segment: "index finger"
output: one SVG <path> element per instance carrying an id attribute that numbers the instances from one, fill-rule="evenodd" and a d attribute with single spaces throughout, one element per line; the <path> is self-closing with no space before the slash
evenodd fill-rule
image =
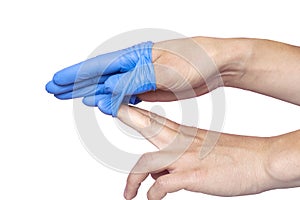
<path id="1" fill-rule="evenodd" d="M 160 149 L 162 149 L 166 147 L 173 142 L 178 134 L 176 129 L 180 126 L 174 122 L 173 122 L 155 114 L 138 108 L 126 106 L 127 105 L 121 105 L 117 115 L 119 120 L 141 133 L 145 138 L 153 144 Z"/>
<path id="2" fill-rule="evenodd" d="M 68 85 L 77 82 L 92 78 L 99 76 L 117 73 L 121 70 L 122 65 L 118 63 L 118 58 L 124 54 L 124 51 L 120 50 L 114 52 L 103 54 L 71 66 L 63 69 L 54 74 L 53 81 L 58 85 Z"/>
<path id="3" fill-rule="evenodd" d="M 135 165 L 128 176 L 126 186 L 124 193 L 124 197 L 127 199 L 131 199 L 135 197 L 140 186 L 142 182 L 146 179 L 150 172 L 151 173 L 157 173 L 168 169 L 168 165 L 166 164 L 166 160 L 168 160 L 169 155 L 165 152 L 160 151 L 158 152 L 154 152 L 143 154 L 136 164 Z"/>

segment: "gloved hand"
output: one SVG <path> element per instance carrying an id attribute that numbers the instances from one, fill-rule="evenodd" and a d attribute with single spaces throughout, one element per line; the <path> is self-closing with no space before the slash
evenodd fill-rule
<path id="1" fill-rule="evenodd" d="M 150 142 L 160 149 L 160 151 L 146 153 L 142 155 L 128 176 L 124 194 L 125 199 L 132 199 L 136 196 L 140 186 L 146 178 L 150 175 L 155 179 L 154 183 L 150 188 L 147 194 L 149 200 L 163 199 L 168 193 L 172 193 L 183 189 L 190 191 L 220 196 L 235 196 L 251 194 L 256 194 L 268 190 L 279 188 L 284 188 L 294 186 L 300 186 L 299 177 L 299 167 L 295 164 L 295 160 L 299 161 L 298 146 L 299 142 L 295 143 L 280 137 L 253 137 L 228 134 L 200 129 L 178 124 L 168 119 L 150 112 L 134 107 L 122 105 L 118 113 L 118 119 L 124 123 L 137 131 Z M 289 150 L 285 150 L 283 155 L 294 155 L 290 161 L 286 161 L 286 156 L 282 156 L 278 157 L 278 152 L 287 147 L 284 145 L 289 145 Z M 295 169 L 293 174 L 281 169 Z M 212 143 L 211 139 L 217 137 L 216 143 Z M 277 161 L 272 163 L 271 155 Z M 295 138 L 296 132 L 293 136 L 287 138 Z M 272 164 L 277 164 L 274 168 Z"/>
<path id="2" fill-rule="evenodd" d="M 156 43 L 152 46 L 151 42 L 142 43 L 127 49 L 122 50 L 98 56 L 60 71 L 55 74 L 52 81 L 49 82 L 46 87 L 47 91 L 54 94 L 58 99 L 67 99 L 80 97 L 84 97 L 83 102 L 88 105 L 98 105 L 97 100 L 103 100 L 105 94 L 110 95 L 110 101 L 109 109 L 104 109 L 106 114 L 110 114 L 116 116 L 120 104 L 137 103 L 141 100 L 148 101 L 171 101 L 190 98 L 202 95 L 224 85 L 223 82 L 228 84 L 241 78 L 243 66 L 247 57 L 248 53 L 242 53 L 246 47 L 240 46 L 235 39 L 222 39 L 198 37 L 196 38 L 188 38 L 164 41 Z"/>
<path id="3" fill-rule="evenodd" d="M 54 94 L 54 96 L 60 99 L 68 99 L 82 97 L 88 97 L 90 103 L 92 98 L 94 100 L 93 104 L 97 104 L 96 100 L 101 99 L 103 94 L 108 94 L 104 96 L 111 98 L 109 108 L 111 109 L 106 109 L 104 113 L 111 115 L 115 117 L 121 103 L 127 103 L 135 104 L 141 101 L 134 95 L 146 92 L 156 90 L 156 83 L 154 69 L 152 62 L 152 42 L 144 42 L 126 49 L 125 49 L 98 56 L 64 69 L 56 73 L 53 78 L 46 86 L 46 90 L 50 93 Z M 83 102 L 88 102 L 84 100 Z"/>

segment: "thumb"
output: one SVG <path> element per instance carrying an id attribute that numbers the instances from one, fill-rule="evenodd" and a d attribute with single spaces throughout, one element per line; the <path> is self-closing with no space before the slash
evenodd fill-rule
<path id="1" fill-rule="evenodd" d="M 100 95 L 97 95 L 97 102 L 98 100 L 97 106 L 102 113 L 103 111 L 103 113 L 108 115 L 112 115 L 111 102 L 111 94 L 104 94 Z"/>
<path id="2" fill-rule="evenodd" d="M 104 84 L 105 86 L 105 90 L 107 90 L 107 92 L 113 93 L 117 94 L 122 92 L 122 87 L 121 89 L 120 85 L 123 85 L 123 90 L 124 88 L 125 81 L 124 83 L 125 78 L 124 76 L 128 73 L 123 73 L 125 74 L 118 74 L 110 76 L 105 82 Z"/>
<path id="3" fill-rule="evenodd" d="M 122 74 L 118 74 L 110 76 L 105 82 L 104 84 L 105 86 L 105 91 L 115 94 L 119 94 L 123 93 L 123 95 L 131 95 L 140 93 L 146 91 L 141 91 L 140 87 L 141 87 L 142 84 L 140 79 L 139 78 L 140 75 L 138 74 L 134 71 L 130 71 Z"/>
<path id="4" fill-rule="evenodd" d="M 102 113 L 109 115 L 113 115 L 113 109 L 112 98 L 113 98 L 111 94 L 101 94 L 99 95 L 86 97 L 83 99 L 83 103 L 86 105 L 91 106 L 97 106 Z M 126 96 L 124 99 L 123 103 L 128 104 L 128 103 L 132 104 L 136 104 L 140 102 L 140 100 L 135 96 Z M 118 111 L 117 109 L 116 113 Z"/>
<path id="5" fill-rule="evenodd" d="M 136 66 L 133 70 L 127 72 L 122 74 L 118 74 L 110 76 L 105 82 L 105 89 L 109 92 L 116 94 L 121 94 L 122 92 L 122 96 L 126 95 L 130 95 L 143 93 L 156 90 L 156 83 L 154 70 L 152 64 L 152 62 L 150 66 L 149 65 L 145 59 L 146 58 L 141 57 Z"/>

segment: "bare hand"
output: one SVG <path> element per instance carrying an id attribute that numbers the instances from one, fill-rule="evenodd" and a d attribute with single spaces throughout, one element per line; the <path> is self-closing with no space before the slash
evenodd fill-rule
<path id="1" fill-rule="evenodd" d="M 124 195 L 126 199 L 131 199 L 135 197 L 139 187 L 149 174 L 156 180 L 148 192 L 148 200 L 161 199 L 168 193 L 174 192 L 183 189 L 191 191 L 221 196 L 232 196 L 258 193 L 273 188 L 271 179 L 265 168 L 265 163 L 267 155 L 268 139 L 266 138 L 252 137 L 224 134 L 199 129 L 192 127 L 183 126 L 157 115 L 141 109 L 127 106 L 121 106 L 118 115 L 119 119 L 139 132 L 151 142 L 158 147 L 160 151 L 151 153 L 147 153 L 143 155 L 134 167 L 128 177 Z M 203 141 L 210 135 L 219 136 L 219 140 L 209 153 L 205 150 L 210 144 Z"/>

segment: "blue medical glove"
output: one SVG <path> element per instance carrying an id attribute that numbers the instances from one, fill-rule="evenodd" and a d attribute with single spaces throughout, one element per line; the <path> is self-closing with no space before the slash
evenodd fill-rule
<path id="1" fill-rule="evenodd" d="M 102 111 L 104 114 L 111 115 L 112 115 L 113 111 L 112 99 L 112 94 L 99 94 L 101 95 L 89 96 L 83 98 L 83 103 L 88 106 L 97 106 L 101 112 Z M 125 96 L 123 100 L 123 101 L 127 103 L 134 104 L 134 105 L 140 102 L 140 100 L 134 96 L 130 97 L 129 96 Z M 117 114 L 116 112 L 115 117 Z"/>
<path id="2" fill-rule="evenodd" d="M 56 73 L 53 78 L 46 86 L 46 90 L 50 93 L 54 94 L 58 99 L 67 99 L 104 94 L 110 94 L 111 98 L 111 115 L 116 116 L 120 103 L 137 103 L 139 101 L 135 95 L 157 89 L 156 85 L 154 69 L 152 62 L 152 42 L 145 42 L 126 49 L 121 50 L 105 54 L 89 59 L 85 61 L 64 69 Z"/>

